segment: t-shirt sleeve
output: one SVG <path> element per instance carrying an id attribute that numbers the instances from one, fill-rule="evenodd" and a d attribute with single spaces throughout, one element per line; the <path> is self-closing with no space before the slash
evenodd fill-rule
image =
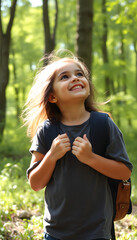
<path id="1" fill-rule="evenodd" d="M 114 159 L 114 160 L 122 162 L 132 171 L 133 167 L 133 166 L 130 161 L 126 150 L 125 144 L 123 138 L 123 136 L 120 130 L 117 126 L 112 120 L 111 118 L 108 118 L 109 132 L 109 143 L 106 150 L 106 157 L 109 158 Z"/>
<path id="2" fill-rule="evenodd" d="M 41 152 L 39 153 L 46 154 L 45 140 L 44 137 L 43 126 L 40 126 L 37 131 L 37 132 L 34 137 L 32 143 L 32 144 L 29 150 L 32 154 L 33 151 Z"/>

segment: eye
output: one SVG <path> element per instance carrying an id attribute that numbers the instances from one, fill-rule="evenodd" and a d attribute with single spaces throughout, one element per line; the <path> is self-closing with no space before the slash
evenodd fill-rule
<path id="1" fill-rule="evenodd" d="M 79 77 L 82 77 L 83 75 L 83 73 L 82 72 L 78 72 L 76 75 Z"/>
<path id="2" fill-rule="evenodd" d="M 62 74 L 61 80 L 65 80 L 68 79 L 68 75 L 64 74 L 63 76 Z"/>

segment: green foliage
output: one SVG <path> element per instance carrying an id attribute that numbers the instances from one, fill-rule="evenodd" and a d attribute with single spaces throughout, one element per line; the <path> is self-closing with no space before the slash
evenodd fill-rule
<path id="1" fill-rule="evenodd" d="M 135 239 L 137 236 L 137 231 L 133 231 L 132 233 L 124 234 L 125 235 L 117 239 L 122 240 L 135 240 Z"/>
<path id="2" fill-rule="evenodd" d="M 12 221 L 12 216 L 13 214 L 17 214 L 17 211 L 21 209 L 29 210 L 33 210 L 37 211 L 41 213 L 41 217 L 37 217 L 33 216 L 30 221 L 28 221 L 24 220 L 22 224 L 23 224 L 23 229 L 24 229 L 23 233 L 19 233 L 19 235 L 13 239 L 19 239 L 23 240 L 32 239 L 42 239 L 42 235 L 40 232 L 38 235 L 37 231 L 42 228 L 42 223 L 44 203 L 44 196 L 43 191 L 36 193 L 31 189 L 25 175 L 26 169 L 26 164 L 28 159 L 22 158 L 19 162 L 13 163 L 16 161 L 11 159 L 6 159 L 11 162 L 6 163 L 1 171 L 0 180 L 1 183 L 0 188 L 1 195 L 0 204 L 0 213 L 1 217 L 0 230 L 0 234 L 4 237 L 0 239 L 5 239 L 4 236 L 6 236 L 7 231 L 8 227 L 8 223 Z M 2 223 L 5 222 L 5 224 Z"/>
<path id="3" fill-rule="evenodd" d="M 14 210 L 21 209 L 26 209 L 26 205 L 28 209 L 33 207 L 33 206 L 37 205 L 40 212 L 43 208 L 43 195 L 41 192 L 37 193 L 34 193 L 32 189 L 30 187 L 26 178 L 26 166 L 25 164 L 26 162 L 24 158 L 17 163 L 16 164 L 12 162 L 6 164 L 1 172 L 0 179 L 1 184 L 0 187 L 1 196 L 0 203 L 0 210 L 4 209 L 3 208 L 7 211 L 5 215 L 10 217 L 10 213 Z M 9 211 L 9 209 L 13 210 L 10 212 Z M 32 197 L 33 194 L 33 199 Z"/>
<path id="4" fill-rule="evenodd" d="M 26 130 L 16 123 L 15 119 L 15 115 L 11 114 L 9 119 L 8 117 L 3 141 L 0 146 L 0 155 L 1 159 L 0 170 L 0 183 L 1 181 L 0 188 L 1 195 L 0 202 L 0 212 L 3 208 L 5 212 L 10 210 L 9 209 L 13 210 L 34 208 L 33 206 L 37 205 L 39 211 L 43 212 L 43 196 L 42 192 L 36 193 L 30 188 L 28 181 L 26 177 L 26 171 L 29 166 L 31 158 L 31 154 L 29 152 L 30 143 L 26 135 Z M 33 199 L 32 197 L 33 194 Z"/>
<path id="5" fill-rule="evenodd" d="M 59 7 L 59 17 L 58 22 L 57 37 L 57 41 L 56 48 L 65 48 L 70 50 L 74 52 L 75 50 L 75 46 L 76 28 L 76 0 L 64 1 L 58 1 Z M 71 18 L 71 22 L 70 20 Z"/>
<path id="6" fill-rule="evenodd" d="M 5 139 L 8 140 L 3 142 L 0 148 L 0 155 L 2 160 L 0 167 L 0 191 L 1 195 L 0 200 L 0 214 L 1 218 L 0 223 L 0 239 L 8 239 L 7 235 L 12 234 L 6 230 L 10 227 L 11 229 L 12 216 L 17 214 L 18 210 L 24 209 L 28 211 L 29 210 L 41 213 L 41 216 L 34 216 L 28 221 L 24 220 L 22 224 L 24 231 L 17 236 L 14 236 L 14 239 L 26 240 L 29 239 L 42 239 L 42 234 L 37 232 L 39 228 L 42 229 L 42 223 L 44 203 L 44 195 L 43 191 L 38 192 L 34 192 L 31 188 L 26 177 L 26 171 L 30 163 L 30 154 L 27 154 L 28 152 L 29 145 L 27 145 L 25 150 L 25 145 L 20 147 L 21 142 L 24 142 L 25 138 L 28 139 L 25 136 L 25 132 L 23 133 L 24 129 L 18 128 L 17 135 L 19 130 L 20 133 L 18 137 L 12 136 L 16 134 L 12 131 L 9 135 L 9 131 L 5 131 Z M 6 137 L 10 136 L 10 139 Z M 11 127 L 11 121 L 10 124 Z"/>
<path id="7" fill-rule="evenodd" d="M 32 83 L 35 72 L 38 67 L 38 62 L 44 52 L 44 41 L 42 17 L 42 7 L 32 7 L 28 0 L 19 0 L 18 2 L 15 20 L 12 30 L 12 37 L 10 59 L 9 70 L 10 68 L 10 81 L 7 90 L 7 118 L 3 141 L 0 146 L 0 155 L 1 159 L 0 170 L 0 213 L 1 217 L 0 222 L 0 239 L 6 239 L 8 233 L 6 229 L 6 223 L 10 222 L 13 214 L 16 214 L 18 210 L 22 209 L 31 210 L 36 209 L 41 213 L 41 217 L 32 217 L 29 221 L 23 220 L 24 233 L 22 233 L 14 239 L 20 239 L 24 240 L 31 239 L 42 239 L 42 235 L 37 233 L 38 229 L 42 228 L 42 218 L 44 205 L 43 200 L 43 191 L 35 193 L 30 187 L 26 177 L 26 171 L 30 163 L 31 156 L 28 151 L 30 146 L 30 142 L 26 135 L 26 130 L 20 126 L 23 125 L 17 115 L 17 102 L 21 111 Z M 136 95 L 137 89 L 135 77 L 136 71 L 135 47 L 137 44 L 137 30 L 136 32 L 137 18 L 136 10 L 137 6 L 137 1 L 118 0 L 114 1 L 106 0 L 106 13 L 102 15 L 102 0 L 94 1 L 94 18 L 93 41 L 93 67 L 92 71 L 93 77 L 93 81 L 99 93 L 99 102 L 106 101 L 104 76 L 109 76 L 114 87 L 110 86 L 111 94 L 109 98 L 110 102 L 101 108 L 111 113 L 114 120 L 119 126 L 123 133 L 129 157 L 134 166 L 132 177 L 132 197 L 133 203 L 137 204 L 137 175 L 136 177 L 137 162 L 136 158 L 137 154 L 136 142 L 137 136 L 137 108 Z M 58 1 L 59 7 L 59 15 L 56 42 L 56 49 L 61 48 L 67 48 L 75 52 L 76 24 L 76 1 L 68 1 L 62 0 Z M 102 35 L 104 31 L 103 22 L 104 17 L 106 19 L 108 30 L 107 48 L 109 61 L 107 65 L 103 63 L 102 54 Z M 2 1 L 3 32 L 5 33 L 8 20 L 10 1 Z M 55 9 L 54 11 L 54 1 L 49 1 L 51 34 L 53 30 Z M 131 240 L 137 238 L 137 233 L 134 228 L 132 232 L 125 234 L 118 240 Z M 127 93 L 124 92 L 123 87 L 126 79 Z M 18 90 L 18 100 L 17 97 L 16 90 Z M 123 46 L 123 55 L 121 54 Z"/>
<path id="8" fill-rule="evenodd" d="M 3 222 L 0 218 L 0 238 L 1 240 L 5 240 L 6 234 L 7 236 L 7 231 L 5 227 L 3 226 Z"/>
<path id="9" fill-rule="evenodd" d="M 119 116 L 117 115 L 122 116 L 122 118 L 128 119 L 132 119 L 132 120 L 136 119 L 137 109 L 136 99 L 131 95 L 127 94 L 124 94 L 124 92 L 119 92 L 116 94 L 111 96 L 110 103 L 109 105 L 108 103 L 108 111 L 111 112 L 114 117 Z"/>
<path id="10" fill-rule="evenodd" d="M 33 240 L 34 238 L 33 239 L 34 231 L 31 229 L 30 228 L 28 221 L 25 221 L 24 224 L 24 232 L 19 234 L 19 236 L 17 237 L 15 237 L 15 239 L 26 240 Z"/>
<path id="11" fill-rule="evenodd" d="M 43 225 L 43 221 L 42 217 L 32 217 L 31 220 L 27 221 L 29 220 L 26 221 L 26 219 L 23 223 L 24 232 L 19 234 L 19 236 L 15 237 L 15 239 L 26 240 L 39 240 L 37 239 L 42 240 L 43 238 L 43 233 L 39 233 L 39 229 L 41 228 L 42 230 Z"/>
<path id="12" fill-rule="evenodd" d="M 131 174 L 132 184 L 132 200 L 134 204 L 137 204 L 137 177 L 136 173 L 137 165 L 137 157 L 136 159 L 137 153 L 137 147 L 136 149 L 135 144 L 137 137 L 137 127 L 134 127 L 134 129 L 129 128 L 125 126 L 123 126 L 122 129 L 124 136 L 124 138 L 126 146 L 130 161 L 132 162 L 134 168 L 133 169 L 132 176 Z M 137 122 L 136 121 L 134 122 L 135 126 L 137 126 Z"/>

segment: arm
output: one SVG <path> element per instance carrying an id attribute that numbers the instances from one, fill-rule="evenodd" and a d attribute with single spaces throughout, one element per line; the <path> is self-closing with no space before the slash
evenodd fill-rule
<path id="1" fill-rule="evenodd" d="M 55 138 L 49 151 L 44 155 L 38 152 L 33 151 L 32 157 L 31 164 L 40 160 L 41 160 L 40 164 L 34 169 L 30 172 L 29 177 L 29 181 L 32 189 L 36 191 L 40 190 L 45 187 L 48 183 L 52 175 L 56 165 L 57 160 L 64 156 L 66 152 L 70 150 L 71 149 L 70 144 L 70 142 L 68 137 L 66 134 L 58 135 L 58 136 L 59 137 Z"/>
<path id="2" fill-rule="evenodd" d="M 130 169 L 123 163 L 110 159 L 105 158 L 92 152 L 92 146 L 88 139 L 87 138 L 85 134 L 83 137 L 84 138 L 77 137 L 79 138 L 76 138 L 73 144 L 72 151 L 73 154 L 83 163 L 91 167 L 99 172 L 104 175 L 111 178 L 117 179 L 126 180 L 130 177 L 131 173 Z"/>

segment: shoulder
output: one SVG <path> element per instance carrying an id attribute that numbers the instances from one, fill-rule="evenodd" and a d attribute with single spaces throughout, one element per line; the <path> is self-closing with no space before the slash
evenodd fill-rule
<path id="1" fill-rule="evenodd" d="M 48 130 L 52 124 L 50 120 L 48 119 L 47 119 L 43 121 L 38 127 L 35 135 L 33 139 L 33 140 L 40 137 L 41 138 L 43 138 L 44 134 L 47 129 L 48 132 Z"/>
<path id="2" fill-rule="evenodd" d="M 47 129 L 47 132 L 49 128 L 51 128 L 56 125 L 55 122 L 53 122 L 48 119 L 45 120 L 39 125 L 37 129 L 36 134 L 37 135 L 44 133 L 44 131 L 46 131 Z"/>
<path id="3" fill-rule="evenodd" d="M 90 120 L 91 126 L 93 126 L 99 131 L 103 133 L 104 132 L 108 130 L 108 121 L 109 115 L 107 113 L 103 112 L 98 112 L 92 111 L 90 116 Z"/>
<path id="4" fill-rule="evenodd" d="M 53 119 L 53 120 L 46 119 L 42 124 L 41 126 L 44 128 L 48 128 L 47 129 L 51 127 L 57 126 L 58 124 L 58 122 Z"/>
<path id="5" fill-rule="evenodd" d="M 108 118 L 108 121 L 109 131 L 111 134 L 111 136 L 116 136 L 117 135 L 122 136 L 122 132 L 121 131 L 114 121 L 110 118 Z"/>
<path id="6" fill-rule="evenodd" d="M 106 118 L 110 117 L 110 114 L 106 112 L 98 111 L 92 111 L 91 114 L 91 116 L 102 118 L 106 117 Z"/>
<path id="7" fill-rule="evenodd" d="M 108 123 L 109 114 L 105 112 L 100 112 L 92 111 L 90 117 L 92 125 L 93 124 L 99 127 L 100 128 L 104 126 L 105 126 L 105 129 L 107 127 Z"/>
<path id="8" fill-rule="evenodd" d="M 120 129 L 118 127 L 115 122 L 114 122 L 110 113 L 104 112 L 97 112 L 93 111 L 92 113 L 91 111 L 91 117 L 90 117 L 93 121 L 94 122 L 99 125 L 101 124 L 102 127 L 103 123 L 104 125 L 105 123 L 109 130 L 119 131 L 117 132 L 121 133 Z"/>
<path id="9" fill-rule="evenodd" d="M 98 112 L 98 116 L 99 118 L 100 124 L 106 128 L 108 132 L 109 138 L 117 138 L 119 136 L 121 138 L 123 138 L 122 133 L 121 131 L 112 118 L 112 117 L 109 113 L 103 112 Z"/>
<path id="10" fill-rule="evenodd" d="M 52 121 L 48 119 L 44 121 L 43 124 L 42 129 L 44 138 L 48 149 L 50 149 L 52 142 L 58 135 L 59 133 L 59 122 L 52 120 L 54 121 Z"/>

